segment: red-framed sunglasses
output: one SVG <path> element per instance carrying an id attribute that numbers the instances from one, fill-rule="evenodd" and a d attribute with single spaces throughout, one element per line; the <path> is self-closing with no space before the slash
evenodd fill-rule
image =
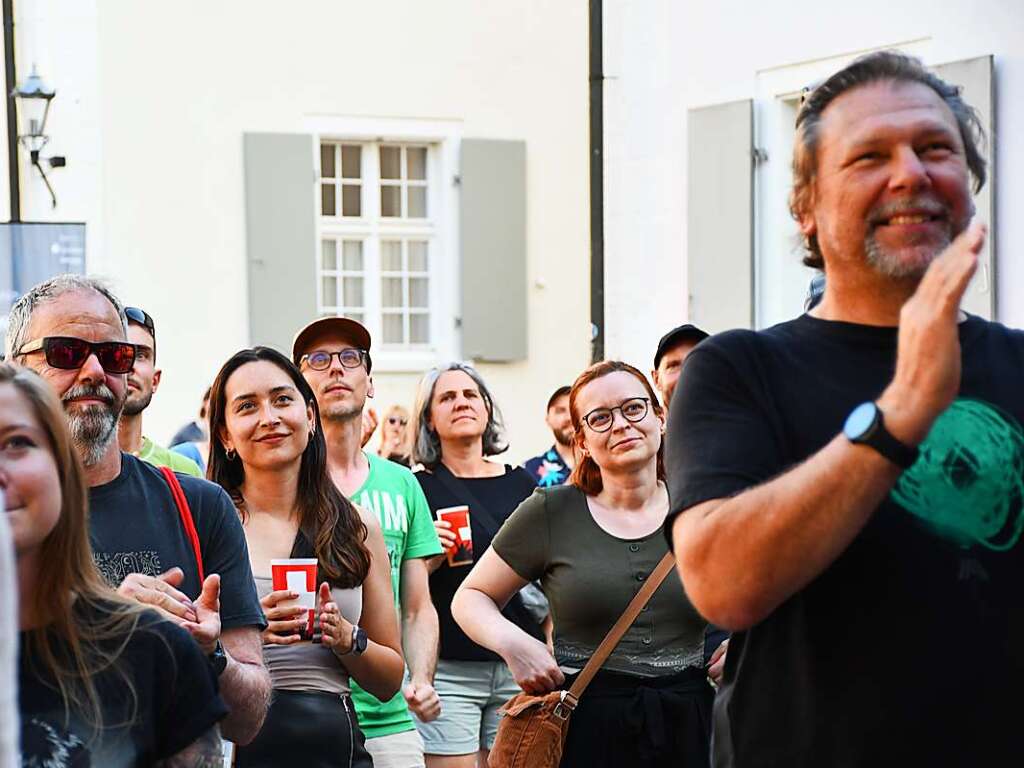
<path id="1" fill-rule="evenodd" d="M 91 355 L 95 354 L 103 370 L 109 374 L 127 374 L 132 370 L 136 355 L 136 345 L 126 342 L 111 341 L 103 342 L 91 342 L 80 338 L 55 336 L 42 338 L 27 342 L 19 348 L 17 355 L 24 355 L 39 351 L 44 353 L 47 364 L 54 368 L 68 370 L 81 368 Z"/>

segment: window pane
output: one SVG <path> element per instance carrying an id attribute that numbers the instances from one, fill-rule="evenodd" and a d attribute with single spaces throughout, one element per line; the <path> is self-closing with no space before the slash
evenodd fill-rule
<path id="1" fill-rule="evenodd" d="M 407 216 L 411 218 L 425 218 L 427 214 L 426 195 L 426 187 L 411 187 L 407 188 L 408 197 Z"/>
<path id="2" fill-rule="evenodd" d="M 426 148 L 411 147 L 407 149 L 407 179 L 426 180 Z"/>
<path id="3" fill-rule="evenodd" d="M 397 272 L 402 271 L 401 241 L 393 240 L 381 240 L 381 270 L 387 272 Z"/>
<path id="4" fill-rule="evenodd" d="M 336 209 L 335 188 L 334 184 L 322 184 L 322 199 L 321 197 L 322 208 L 321 212 L 323 216 L 332 216 L 336 215 Z"/>
<path id="5" fill-rule="evenodd" d="M 409 307 L 414 308 L 429 308 L 428 278 L 409 278 Z"/>
<path id="6" fill-rule="evenodd" d="M 342 167 L 342 177 L 348 179 L 357 179 L 361 178 L 361 146 L 345 145 L 341 147 Z"/>
<path id="7" fill-rule="evenodd" d="M 354 240 L 346 240 L 343 244 L 343 269 L 347 271 L 354 271 L 359 272 L 363 270 L 363 262 L 362 241 Z"/>
<path id="8" fill-rule="evenodd" d="M 357 185 L 342 185 L 342 215 L 356 217 L 361 216 L 361 186 Z"/>
<path id="9" fill-rule="evenodd" d="M 427 265 L 428 245 L 427 241 L 411 240 L 407 242 L 408 254 L 408 268 L 409 272 L 426 272 L 428 268 Z"/>
<path id="10" fill-rule="evenodd" d="M 355 277 L 345 277 L 343 280 L 343 306 L 350 308 L 360 308 L 364 306 L 363 295 L 363 279 Z"/>
<path id="11" fill-rule="evenodd" d="M 335 175 L 335 147 L 333 144 L 321 144 L 321 176 L 325 178 L 333 178 Z"/>
<path id="12" fill-rule="evenodd" d="M 330 306 L 332 307 L 337 305 L 337 278 L 332 276 L 324 276 L 322 279 L 322 304 L 326 307 Z"/>
<path id="13" fill-rule="evenodd" d="M 382 306 L 385 308 L 402 308 L 404 304 L 402 284 L 402 278 L 390 278 L 386 277 L 382 279 Z"/>
<path id="14" fill-rule="evenodd" d="M 400 314 L 384 314 L 382 317 L 383 343 L 398 344 L 404 343 L 403 324 L 403 316 Z"/>
<path id="15" fill-rule="evenodd" d="M 380 172 L 381 178 L 388 179 L 400 179 L 400 155 L 401 151 L 400 147 L 386 146 L 380 147 Z"/>
<path id="16" fill-rule="evenodd" d="M 429 314 L 414 314 L 410 316 L 410 343 L 417 344 L 426 344 L 430 342 L 429 333 Z"/>
<path id="17" fill-rule="evenodd" d="M 322 240 L 322 269 L 327 270 L 336 270 L 337 266 L 337 245 L 335 240 Z"/>
<path id="18" fill-rule="evenodd" d="M 400 192 L 400 187 L 396 186 L 387 186 L 381 185 L 381 215 L 387 217 L 401 217 Z"/>

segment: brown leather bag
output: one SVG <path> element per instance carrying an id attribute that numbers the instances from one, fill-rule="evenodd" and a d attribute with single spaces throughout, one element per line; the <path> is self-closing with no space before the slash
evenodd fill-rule
<path id="1" fill-rule="evenodd" d="M 557 768 L 560 762 L 571 715 L 586 688 L 675 564 L 673 554 L 669 551 L 659 563 L 596 650 L 568 691 L 554 691 L 542 696 L 519 693 L 502 706 L 497 736 L 488 758 L 488 768 Z"/>

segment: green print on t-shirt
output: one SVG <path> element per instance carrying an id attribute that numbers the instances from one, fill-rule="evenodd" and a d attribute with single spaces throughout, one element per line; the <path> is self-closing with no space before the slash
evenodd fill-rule
<path id="1" fill-rule="evenodd" d="M 893 499 L 909 512 L 924 521 L 938 534 L 963 546 L 980 545 L 992 550 L 1005 551 L 1016 545 L 1024 528 L 1024 431 L 1011 416 L 980 400 L 960 398 L 955 401 L 936 421 L 920 449 L 919 459 L 903 474 L 892 492 Z"/>

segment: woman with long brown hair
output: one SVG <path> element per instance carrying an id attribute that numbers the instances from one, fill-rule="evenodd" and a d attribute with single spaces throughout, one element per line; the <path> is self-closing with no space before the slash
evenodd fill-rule
<path id="1" fill-rule="evenodd" d="M 14 544 L 18 581 L 19 668 L 18 687 L 22 758 L 25 765 L 180 766 L 210 764 L 221 755 L 217 723 L 228 711 L 216 692 L 215 676 L 198 646 L 186 632 L 149 611 L 121 599 L 105 584 L 95 567 L 89 543 L 86 487 L 82 469 L 68 434 L 63 407 L 48 385 L 30 370 L 0 362 L 0 485 Z"/>
<path id="2" fill-rule="evenodd" d="M 390 588 L 390 564 L 377 518 L 351 504 L 330 481 L 326 463 L 327 451 L 314 392 L 292 362 L 272 348 L 258 347 L 237 352 L 224 364 L 211 389 L 209 478 L 226 489 L 238 508 L 246 538 L 252 569 L 268 625 L 263 635 L 264 654 L 274 687 L 273 700 L 262 731 L 251 744 L 238 750 L 236 766 L 281 766 L 299 760 L 304 768 L 371 765 L 349 696 L 349 675 L 380 700 L 389 700 L 401 686 L 403 667 L 396 614 Z M 272 587 L 271 561 L 294 558 L 317 559 L 317 609 L 312 638 L 306 634 L 307 609 L 294 605 L 298 593 Z"/>
<path id="3" fill-rule="evenodd" d="M 668 550 L 661 528 L 669 508 L 662 457 L 665 416 L 650 384 L 640 371 L 622 362 L 606 361 L 593 365 L 577 378 L 570 392 L 570 412 L 580 459 L 566 486 L 538 490 L 510 516 L 461 586 L 451 608 L 456 620 L 470 638 L 502 655 L 523 691 L 538 695 L 570 684 Z M 571 720 L 561 766 L 708 766 L 712 692 L 703 663 L 705 622 L 687 600 L 678 576 L 673 569 L 585 691 Z M 554 627 L 554 653 L 501 616 L 499 609 L 522 585 L 539 579 L 549 601 Z"/>

